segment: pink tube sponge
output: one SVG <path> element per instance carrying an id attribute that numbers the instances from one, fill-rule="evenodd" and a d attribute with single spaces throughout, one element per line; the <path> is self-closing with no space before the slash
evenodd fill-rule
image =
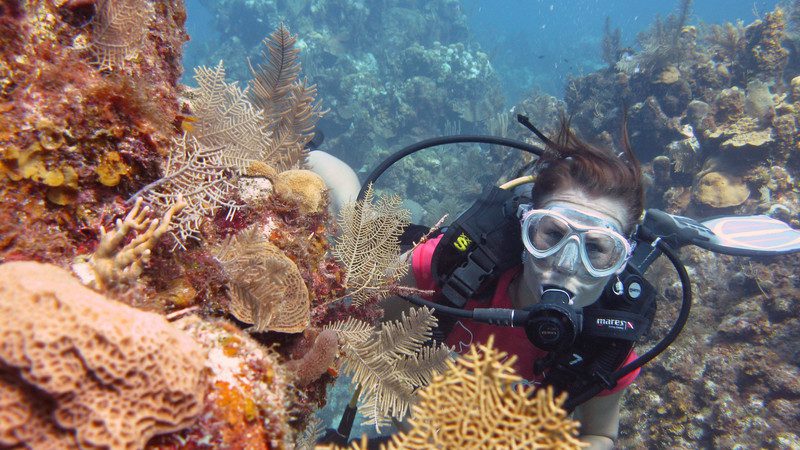
<path id="1" fill-rule="evenodd" d="M 288 370 L 296 374 L 296 383 L 300 386 L 304 386 L 309 384 L 318 379 L 332 367 L 338 354 L 338 346 L 339 344 L 337 332 L 332 330 L 323 330 L 316 337 L 311 347 L 301 358 L 290 361 L 286 366 Z"/>

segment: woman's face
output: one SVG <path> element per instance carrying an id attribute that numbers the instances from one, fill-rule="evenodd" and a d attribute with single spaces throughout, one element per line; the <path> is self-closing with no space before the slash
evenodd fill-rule
<path id="1" fill-rule="evenodd" d="M 580 260 L 578 242 L 570 241 L 563 248 L 552 256 L 540 259 L 526 254 L 524 265 L 522 288 L 516 297 L 516 307 L 523 308 L 539 302 L 543 286 L 556 286 L 567 290 L 574 294 L 573 307 L 577 309 L 587 306 L 597 301 L 608 281 L 613 275 L 597 278 L 588 273 Z M 567 208 L 575 212 L 570 219 L 581 226 L 597 226 L 599 220 L 611 226 L 613 230 L 621 234 L 628 228 L 626 209 L 624 204 L 619 199 L 607 197 L 591 198 L 578 189 L 570 189 L 553 194 L 541 204 L 540 209 L 555 208 L 562 209 Z"/>

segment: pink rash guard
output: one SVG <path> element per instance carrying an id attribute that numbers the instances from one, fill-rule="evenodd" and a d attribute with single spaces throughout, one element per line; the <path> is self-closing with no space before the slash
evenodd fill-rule
<path id="1" fill-rule="evenodd" d="M 447 338 L 446 343 L 461 354 L 466 352 L 471 343 L 485 343 L 491 334 L 495 334 L 495 346 L 501 350 L 518 357 L 514 367 L 519 375 L 534 384 L 539 384 L 544 376 L 536 376 L 533 372 L 533 366 L 535 361 L 547 355 L 547 352 L 534 346 L 530 341 L 523 328 L 498 327 L 461 318 L 455 325 Z M 434 250 L 442 237 L 438 236 L 418 246 L 414 251 L 412 258 L 412 270 L 417 283 L 417 288 L 425 290 L 438 290 L 431 271 L 431 263 Z M 512 308 L 511 301 L 507 291 L 510 283 L 521 271 L 522 267 L 518 266 L 503 273 L 498 281 L 490 304 L 473 299 L 468 300 L 464 309 L 472 309 L 476 307 Z M 611 390 L 605 390 L 597 395 L 602 396 L 621 391 L 632 383 L 639 374 L 639 368 L 617 381 L 617 385 Z M 632 350 L 623 365 L 635 360 L 638 356 Z"/>

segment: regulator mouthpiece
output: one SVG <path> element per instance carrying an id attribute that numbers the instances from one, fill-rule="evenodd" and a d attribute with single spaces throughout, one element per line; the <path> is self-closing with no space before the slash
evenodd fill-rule
<path id="1" fill-rule="evenodd" d="M 553 286 L 544 286 L 543 291 L 541 295 L 541 303 L 558 303 L 566 305 L 572 305 L 574 295 L 567 290 L 559 287 Z"/>

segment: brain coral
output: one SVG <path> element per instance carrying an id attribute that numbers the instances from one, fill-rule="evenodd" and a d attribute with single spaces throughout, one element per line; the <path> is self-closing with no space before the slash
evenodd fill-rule
<path id="1" fill-rule="evenodd" d="M 68 272 L 56 266 L 31 262 L 9 262 L 0 266 L 0 447 L 22 445 L 28 448 L 99 448 L 132 449 L 142 448 L 153 435 L 186 427 L 201 410 L 205 392 L 204 359 L 199 347 L 189 336 L 169 324 L 162 316 L 138 310 L 110 300 L 84 286 Z"/>
<path id="2" fill-rule="evenodd" d="M 327 189 L 325 183 L 321 177 L 315 173 L 309 170 L 288 170 L 278 174 L 273 181 L 274 192 L 281 198 L 294 202 L 298 205 L 300 212 L 305 214 L 321 212 L 325 205 L 325 193 Z"/>

